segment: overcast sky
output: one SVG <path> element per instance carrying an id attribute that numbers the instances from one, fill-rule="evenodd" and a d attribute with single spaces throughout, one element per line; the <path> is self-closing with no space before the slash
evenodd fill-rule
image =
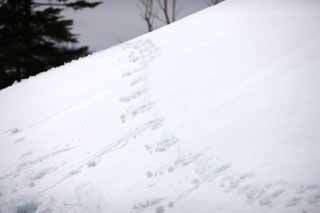
<path id="1" fill-rule="evenodd" d="M 122 41 L 125 41 L 138 36 L 146 32 L 146 27 L 140 15 L 141 14 L 138 7 L 138 0 L 100 0 L 104 3 L 93 9 L 87 9 L 74 12 L 70 10 L 66 12 L 67 16 L 73 18 L 75 23 L 74 28 L 75 33 L 79 34 L 79 40 L 82 45 L 88 45 L 91 51 L 98 51 L 109 47 Z M 205 0 L 178 0 L 179 3 L 178 12 L 180 18 L 198 11 L 207 7 Z"/>

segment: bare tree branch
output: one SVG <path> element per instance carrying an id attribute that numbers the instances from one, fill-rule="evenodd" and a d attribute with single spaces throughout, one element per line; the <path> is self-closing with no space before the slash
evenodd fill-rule
<path id="1" fill-rule="evenodd" d="M 176 20 L 176 10 L 177 2 L 178 1 L 174 0 L 172 2 L 172 17 L 171 18 L 172 22 L 175 22 Z"/>
<path id="2" fill-rule="evenodd" d="M 154 19 L 153 15 L 154 7 L 154 0 L 140 0 L 140 6 L 143 12 L 142 18 L 143 18 L 147 25 L 148 32 L 149 32 L 153 31 L 154 27 L 153 25 Z"/>
<path id="3" fill-rule="evenodd" d="M 68 3 L 65 1 L 59 1 L 59 0 L 54 2 L 50 1 L 42 2 L 40 1 L 32 2 L 32 5 L 37 7 L 38 6 L 46 6 L 51 7 L 49 6 L 60 7 L 69 7 L 73 9 L 78 10 L 84 8 L 93 8 L 97 6 L 103 2 L 96 1 L 98 2 L 87 2 L 83 0 L 73 1 L 75 2 Z"/>
<path id="4" fill-rule="evenodd" d="M 148 31 L 151 32 L 154 28 L 154 20 L 156 20 L 163 24 L 171 24 L 171 23 L 176 21 L 177 11 L 177 0 L 139 0 L 139 5 L 142 12 L 142 16 L 143 20 L 147 23 Z"/>

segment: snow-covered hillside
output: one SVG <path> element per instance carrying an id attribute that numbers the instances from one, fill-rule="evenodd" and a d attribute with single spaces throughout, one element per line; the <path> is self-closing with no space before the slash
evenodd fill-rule
<path id="1" fill-rule="evenodd" d="M 222 3 L 154 32 L 27 80 L 0 91 L 0 213 L 7 213 L 173 213 L 251 213 L 320 213 L 320 12 L 320 0 L 228 0 Z"/>

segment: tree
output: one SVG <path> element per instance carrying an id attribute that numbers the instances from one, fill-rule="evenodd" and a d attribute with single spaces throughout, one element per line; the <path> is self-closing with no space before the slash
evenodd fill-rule
<path id="1" fill-rule="evenodd" d="M 148 32 L 150 32 L 154 30 L 154 0 L 140 0 L 140 6 L 139 4 L 141 11 L 142 9 L 142 17 L 145 22 L 146 22 L 147 26 Z"/>
<path id="2" fill-rule="evenodd" d="M 176 10 L 177 0 L 157 0 L 158 5 L 165 19 L 165 23 L 168 24 L 169 24 L 176 21 Z"/>
<path id="3" fill-rule="evenodd" d="M 68 0 L 0 0 L 0 89 L 10 85 L 15 81 L 19 81 L 24 78 L 38 74 L 49 69 L 63 64 L 68 61 L 84 56 L 88 54 L 88 47 L 84 46 L 80 47 L 76 47 L 77 40 L 76 35 L 71 32 L 73 21 L 64 18 L 60 13 L 66 8 L 71 8 L 75 10 L 86 8 L 93 8 L 101 2 L 89 2 L 86 0 L 73 0 L 72 2 Z"/>
<path id="4" fill-rule="evenodd" d="M 140 8 L 142 12 L 142 16 L 147 25 L 148 30 L 149 32 L 153 31 L 155 27 L 154 26 L 155 20 L 159 21 L 162 24 L 171 24 L 171 23 L 176 21 L 177 9 L 177 0 L 139 0 L 140 2 Z"/>

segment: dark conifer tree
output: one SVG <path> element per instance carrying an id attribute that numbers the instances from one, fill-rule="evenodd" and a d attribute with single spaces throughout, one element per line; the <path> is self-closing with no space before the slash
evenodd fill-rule
<path id="1" fill-rule="evenodd" d="M 71 32 L 73 21 L 64 18 L 60 13 L 66 8 L 72 8 L 76 10 L 86 8 L 93 8 L 101 2 L 90 2 L 87 0 L 0 0 L 0 89 L 10 85 L 15 81 L 20 81 L 20 80 L 47 70 L 53 67 L 61 65 L 71 60 L 84 56 L 88 54 L 88 47 L 84 46 L 82 47 L 76 46 L 77 40 L 76 35 Z"/>

